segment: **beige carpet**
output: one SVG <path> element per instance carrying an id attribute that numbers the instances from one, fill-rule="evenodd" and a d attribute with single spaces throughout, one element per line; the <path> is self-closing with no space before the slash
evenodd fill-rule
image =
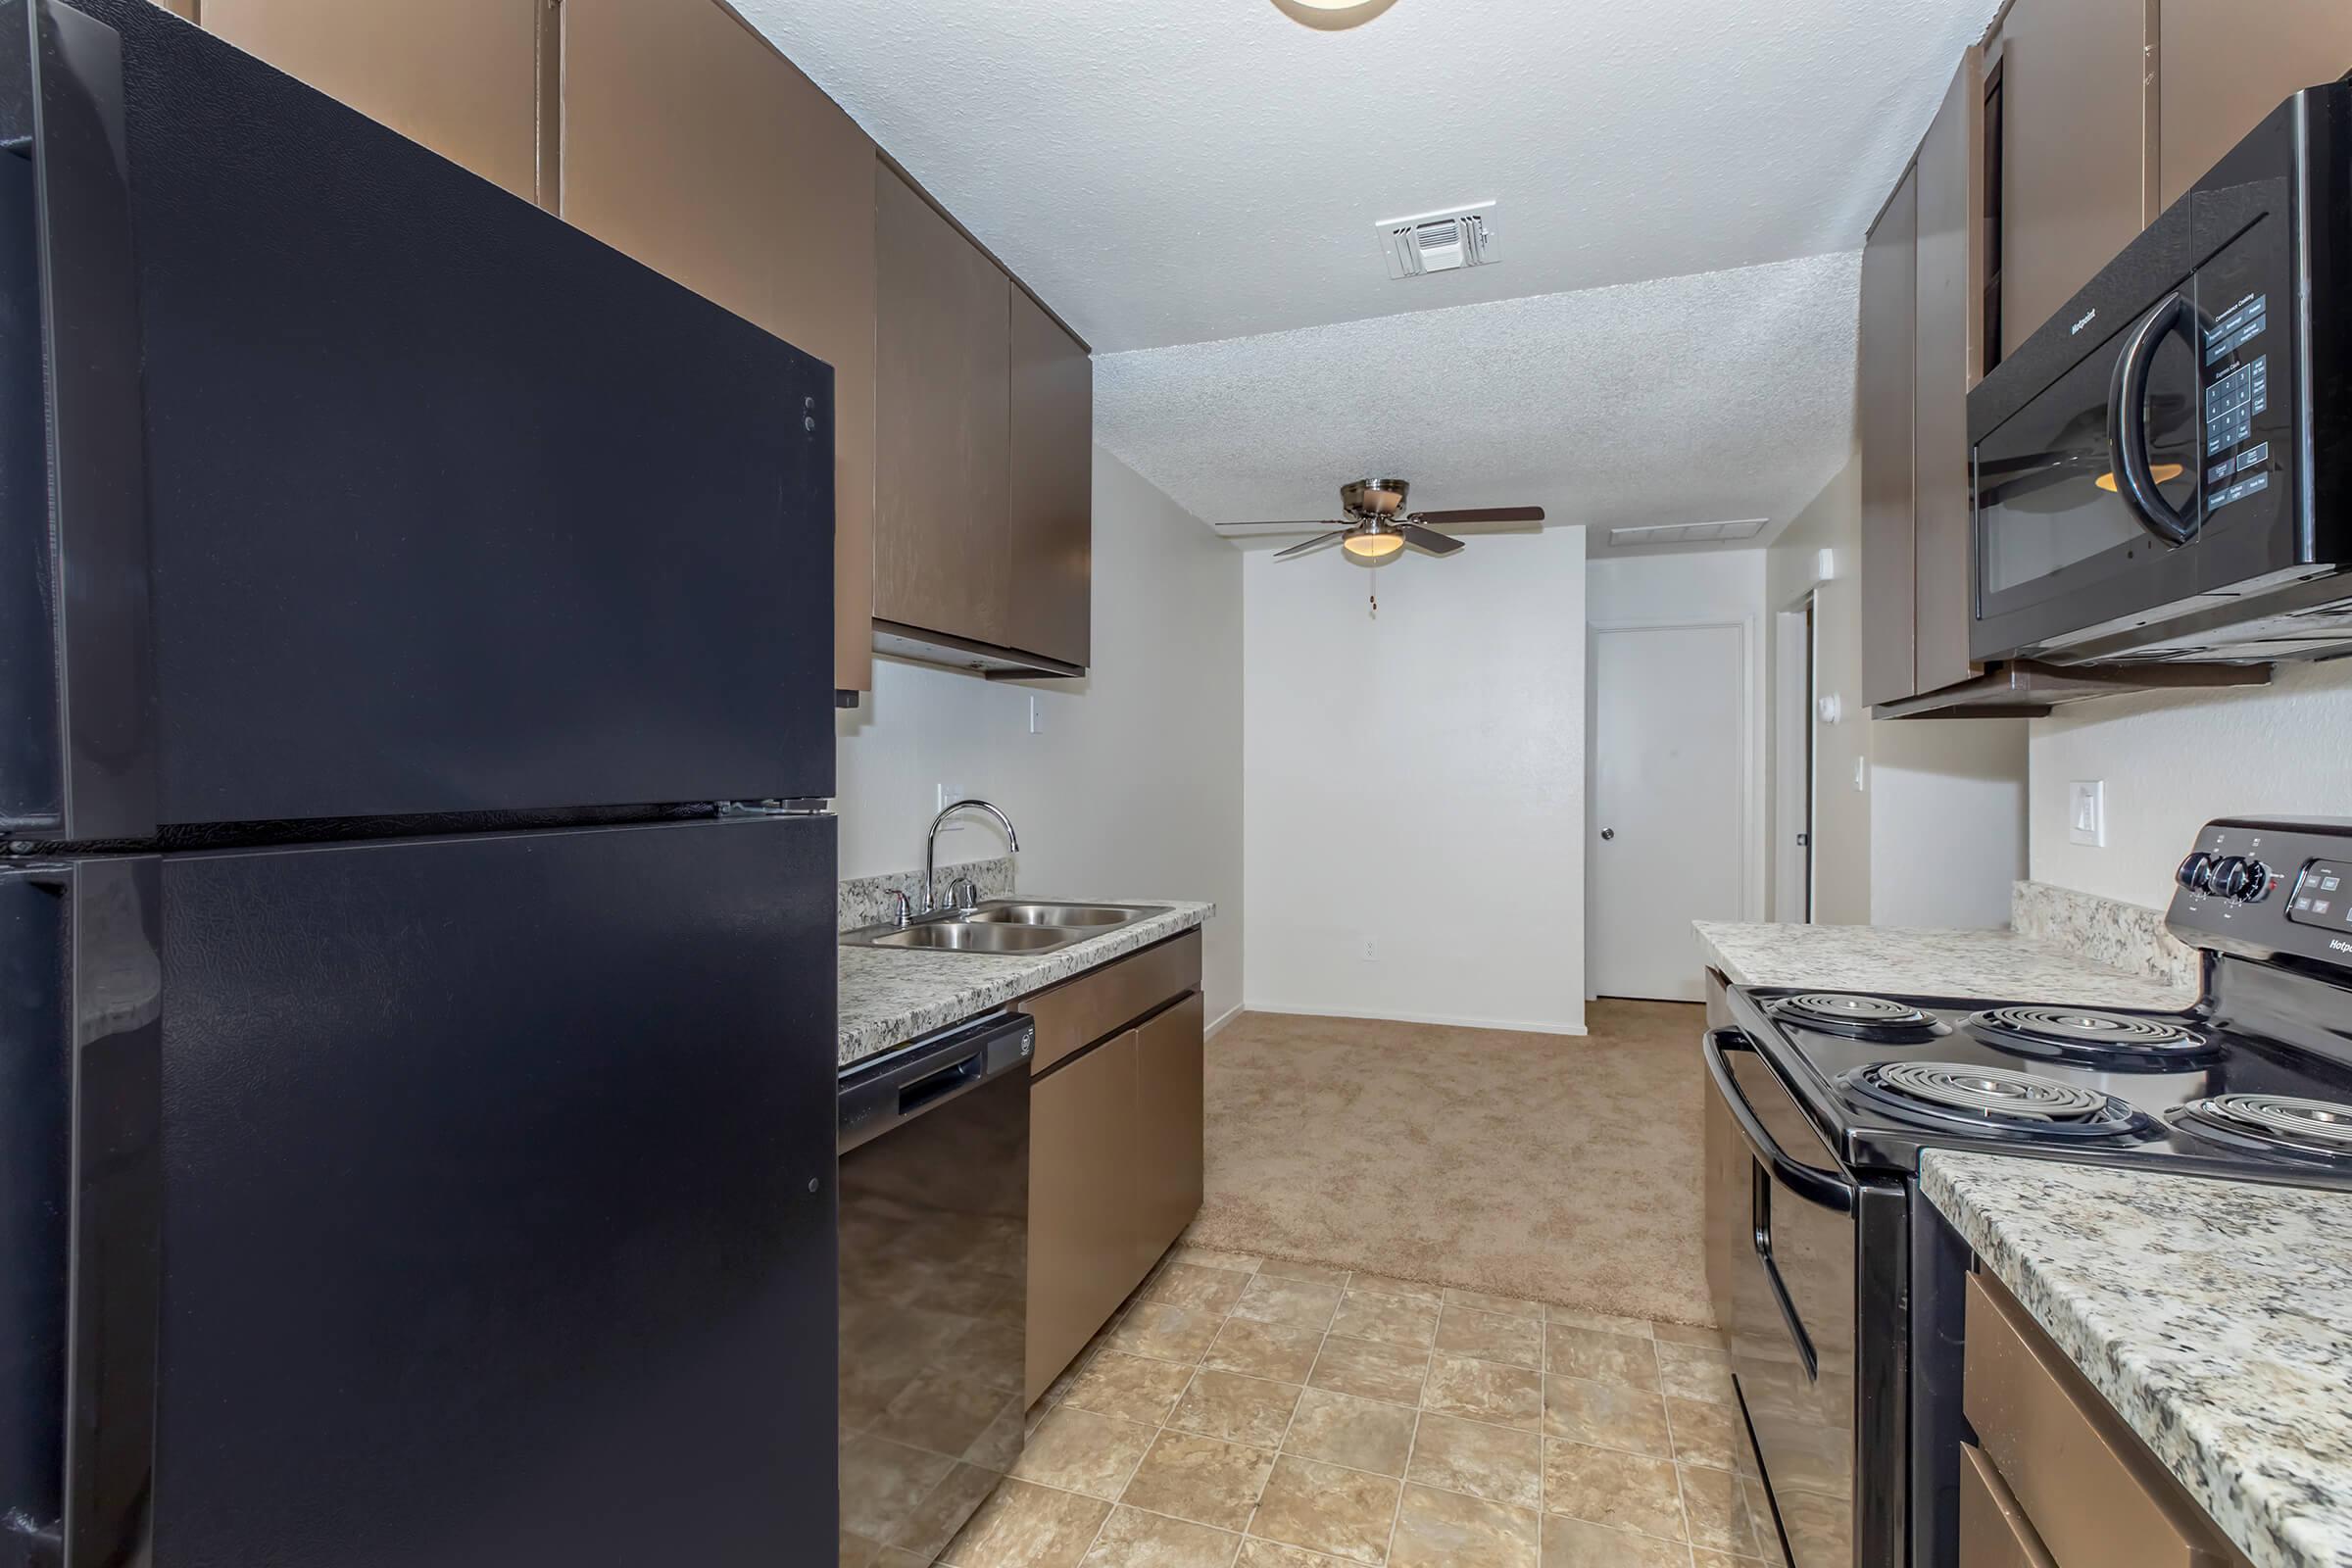
<path id="1" fill-rule="evenodd" d="M 1686 1004 L 1599 1000 L 1590 1005 L 1586 1038 L 1247 1012 L 1208 1046 L 1206 1202 L 1188 1242 L 1639 1318 L 1710 1324 L 1702 1256 L 1701 1008 Z"/>

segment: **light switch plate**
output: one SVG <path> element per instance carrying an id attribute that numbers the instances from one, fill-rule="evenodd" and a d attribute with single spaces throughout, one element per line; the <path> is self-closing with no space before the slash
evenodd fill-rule
<path id="1" fill-rule="evenodd" d="M 2069 786 L 2069 839 L 2073 844 L 2103 848 L 2106 844 L 2103 781 L 2072 781 Z"/>

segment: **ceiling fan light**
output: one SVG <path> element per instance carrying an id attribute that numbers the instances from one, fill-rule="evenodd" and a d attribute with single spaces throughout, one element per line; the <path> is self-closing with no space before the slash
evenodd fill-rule
<path id="1" fill-rule="evenodd" d="M 1342 548 L 1348 554 L 1360 560 L 1371 561 L 1382 560 L 1401 550 L 1405 542 L 1400 534 L 1384 531 L 1367 531 L 1347 535 L 1342 542 Z"/>
<path id="2" fill-rule="evenodd" d="M 1302 24 L 1322 30 L 1342 30 L 1359 25 L 1389 9 L 1395 0 L 1273 0 L 1273 4 L 1287 16 Z"/>

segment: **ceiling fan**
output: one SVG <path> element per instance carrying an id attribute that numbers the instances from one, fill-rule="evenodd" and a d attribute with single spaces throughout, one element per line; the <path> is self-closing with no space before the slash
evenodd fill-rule
<path id="1" fill-rule="evenodd" d="M 1345 518 L 1310 522 L 1276 522 L 1232 524 L 1218 531 L 1229 533 L 1255 530 L 1294 532 L 1320 530 L 1318 536 L 1276 553 L 1275 560 L 1289 560 L 1338 544 L 1356 561 L 1372 564 L 1384 562 L 1408 545 L 1441 558 L 1464 549 L 1462 541 L 1436 530 L 1499 524 L 1520 525 L 1543 522 L 1545 513 L 1538 506 L 1409 513 L 1404 510 L 1410 485 L 1402 479 L 1358 479 L 1340 488 Z"/>

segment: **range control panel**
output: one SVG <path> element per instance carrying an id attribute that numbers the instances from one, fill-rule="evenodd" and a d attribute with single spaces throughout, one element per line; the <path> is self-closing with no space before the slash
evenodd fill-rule
<path id="1" fill-rule="evenodd" d="M 2342 967 L 2352 967 L 2352 820 L 2224 819 L 2209 823 L 2176 872 L 2177 889 L 2167 916 L 2167 926 L 2180 940 L 2204 949 L 2265 958 L 2286 955 Z"/>

